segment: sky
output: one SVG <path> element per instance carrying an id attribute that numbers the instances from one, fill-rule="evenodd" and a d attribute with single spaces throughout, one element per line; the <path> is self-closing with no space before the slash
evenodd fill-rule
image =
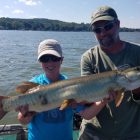
<path id="1" fill-rule="evenodd" d="M 140 28 L 140 0 L 0 0 L 0 17 L 19 18 L 26 18 L 24 19 L 33 18 L 44 18 L 68 22 L 85 23 L 90 23 L 91 19 L 91 15 L 97 8 L 101 6 L 106 5 L 110 6 L 115 9 L 118 15 L 118 17 L 120 21 L 121 27 L 134 28 Z"/>

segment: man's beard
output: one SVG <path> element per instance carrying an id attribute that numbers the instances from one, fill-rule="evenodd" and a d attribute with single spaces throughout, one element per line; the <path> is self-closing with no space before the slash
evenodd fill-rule
<path id="1" fill-rule="evenodd" d="M 100 40 L 99 39 L 99 44 L 104 47 L 107 48 L 111 48 L 115 42 L 115 40 L 112 36 L 108 36 L 104 38 Z"/>

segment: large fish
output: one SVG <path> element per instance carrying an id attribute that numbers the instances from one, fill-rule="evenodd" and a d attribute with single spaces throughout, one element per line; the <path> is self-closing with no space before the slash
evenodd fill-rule
<path id="1" fill-rule="evenodd" d="M 108 95 L 112 90 L 119 92 L 123 92 L 127 90 L 133 90 L 139 87 L 140 87 L 140 67 L 134 67 L 136 68 L 132 68 L 121 71 L 116 70 L 107 72 L 103 72 L 103 73 L 86 76 L 70 79 L 57 82 L 51 84 L 46 86 L 37 86 L 36 84 L 32 86 L 33 88 L 27 91 L 28 83 L 22 86 L 18 86 L 17 90 L 24 90 L 24 88 L 27 88 L 24 92 L 26 91 L 26 94 L 20 94 L 16 96 L 7 97 L 3 96 L 0 97 L 3 109 L 6 112 L 13 110 L 19 106 L 28 104 L 30 109 L 28 110 L 39 111 L 46 111 L 60 106 L 64 100 L 73 99 L 79 102 L 85 101 L 90 102 L 98 101 L 102 99 Z M 1 118 L 5 115 L 1 113 L 0 118 Z"/>

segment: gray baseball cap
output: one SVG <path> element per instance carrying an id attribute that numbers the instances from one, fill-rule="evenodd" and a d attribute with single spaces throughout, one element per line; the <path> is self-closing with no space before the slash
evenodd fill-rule
<path id="1" fill-rule="evenodd" d="M 91 19 L 91 25 L 96 22 L 101 20 L 105 20 L 112 21 L 116 19 L 118 19 L 118 17 L 114 9 L 108 6 L 104 6 L 100 7 L 92 14 Z"/>
<path id="2" fill-rule="evenodd" d="M 49 54 L 54 55 L 58 57 L 62 57 L 62 50 L 60 45 L 59 42 L 53 39 L 47 39 L 43 41 L 39 44 L 38 51 L 38 60 L 44 55 Z"/>

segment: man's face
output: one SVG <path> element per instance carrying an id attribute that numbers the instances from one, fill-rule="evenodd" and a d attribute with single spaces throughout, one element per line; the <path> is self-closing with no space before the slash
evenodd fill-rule
<path id="1" fill-rule="evenodd" d="M 115 44 L 119 39 L 119 25 L 120 25 L 118 20 L 116 21 L 99 21 L 95 22 L 92 26 L 92 29 L 95 34 L 96 38 L 101 46 L 108 48 L 113 46 L 113 44 Z"/>

